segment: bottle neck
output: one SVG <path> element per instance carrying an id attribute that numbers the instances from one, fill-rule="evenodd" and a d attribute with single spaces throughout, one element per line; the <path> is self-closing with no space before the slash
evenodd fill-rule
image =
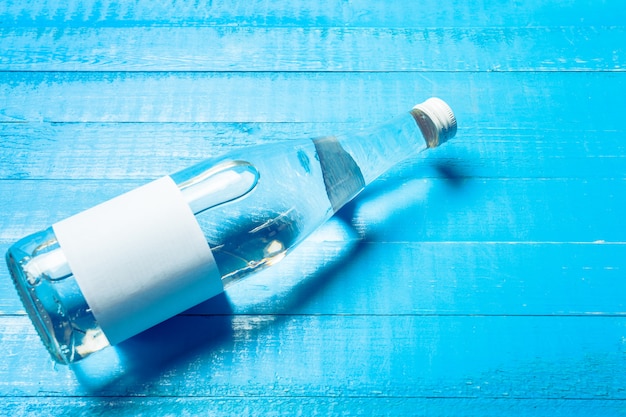
<path id="1" fill-rule="evenodd" d="M 402 161 L 416 155 L 427 148 L 428 146 L 413 114 L 408 112 L 395 118 L 388 122 L 367 130 L 337 136 L 338 142 L 352 158 L 361 171 L 365 187 L 381 175 Z"/>

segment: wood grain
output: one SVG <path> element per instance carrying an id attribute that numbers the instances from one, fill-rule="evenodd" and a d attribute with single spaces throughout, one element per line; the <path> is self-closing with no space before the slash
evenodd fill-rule
<path id="1" fill-rule="evenodd" d="M 593 180 L 561 179 L 465 179 L 460 181 L 453 179 L 416 179 L 388 184 L 382 182 L 375 184 L 345 211 L 356 228 L 372 241 L 387 242 L 441 241 L 506 242 L 624 242 L 622 211 L 615 205 L 626 192 L 626 179 L 603 179 Z M 0 202 L 0 209 L 6 214 L 0 218 L 0 231 L 4 239 L 16 239 L 26 233 L 32 233 L 64 218 L 121 194 L 144 183 L 140 181 L 44 181 L 8 180 L 0 182 L 0 194 L 13 196 Z M 560 198 L 547 198 L 557 194 Z"/>
<path id="2" fill-rule="evenodd" d="M 626 48 L 610 41 L 616 38 L 626 38 L 626 26 L 600 27 L 471 28 L 277 28 L 203 27 L 167 28 L 159 27 L 137 28 L 34 28 L 0 29 L 0 70 L 9 71 L 234 71 L 380 71 L 393 72 L 416 71 L 583 71 L 623 71 L 626 67 Z M 332 47 L 340 42 L 341 48 Z"/>
<path id="3" fill-rule="evenodd" d="M 626 244 L 436 242 L 392 243 L 328 240 L 333 231 L 328 226 L 315 236 L 306 241 L 279 265 L 228 289 L 228 309 L 218 300 L 209 301 L 189 311 L 190 315 L 232 314 L 377 315 L 417 315 L 440 316 L 454 315 L 515 316 L 586 316 L 623 317 L 626 313 L 626 302 L 623 296 L 626 284 L 622 278 L 626 263 Z M 25 315 L 24 309 L 6 271 L 0 272 L 0 291 L 5 295 L 0 301 L 0 315 Z M 344 236 L 350 236 L 349 230 L 342 230 Z M 369 270 L 372 274 L 363 274 L 363 269 Z M 4 253 L 7 243 L 0 245 Z M 406 272 L 398 278 L 398 270 Z"/>
<path id="4" fill-rule="evenodd" d="M 168 397 L 292 397 L 310 396 L 329 397 L 456 398 L 551 399 L 626 400 L 622 374 L 613 371 L 625 366 L 624 339 L 626 320 L 612 317 L 519 317 L 380 315 L 343 316 L 292 315 L 282 316 L 179 316 L 102 354 L 99 361 L 93 356 L 73 368 L 51 366 L 26 317 L 4 317 L 0 321 L 2 349 L 19 372 L 5 368 L 0 369 L 0 394 L 4 396 L 135 396 L 145 394 Z"/>
<path id="5" fill-rule="evenodd" d="M 476 3 L 454 1 L 446 3 L 436 0 L 425 0 L 418 3 L 410 2 L 382 2 L 373 4 L 366 0 L 357 0 L 346 2 L 323 0 L 313 3 L 303 0 L 282 0 L 269 2 L 265 0 L 249 0 L 245 2 L 221 2 L 184 0 L 173 3 L 157 3 L 147 0 L 139 0 L 132 3 L 117 0 L 57 1 L 35 0 L 27 2 L 8 0 L 0 4 L 0 23 L 9 26 L 88 26 L 92 27 L 113 26 L 206 26 L 219 25 L 230 26 L 345 27 L 434 27 L 557 26 L 570 25 L 586 26 L 603 25 L 623 25 L 625 13 L 621 0 L 572 0 L 556 3 L 549 0 L 530 0 L 521 5 L 513 0 L 482 0 Z"/>
<path id="6" fill-rule="evenodd" d="M 385 121 L 431 96 L 438 96 L 453 103 L 453 108 L 464 129 L 483 128 L 536 128 L 576 130 L 619 130 L 623 128 L 620 115 L 626 104 L 626 72 L 516 73 L 512 72 L 492 73 L 439 72 L 421 73 L 326 73 L 222 73 L 168 72 L 158 73 L 0 72 L 0 95 L 5 97 L 0 107 L 0 121 L 13 122 L 263 122 L 365 122 L 369 125 Z"/>
<path id="7" fill-rule="evenodd" d="M 77 179 L 148 180 L 172 173 L 203 160 L 251 145 L 270 144 L 278 141 L 321 136 L 364 129 L 365 123 L 119 123 L 0 123 L 0 151 L 5 159 L 0 166 L 0 179 Z M 444 178 L 452 173 L 458 178 L 626 178 L 626 146 L 624 130 L 574 130 L 539 127 L 535 129 L 473 128 L 465 126 L 457 137 L 443 148 L 431 150 L 423 154 L 421 159 L 407 161 L 384 177 L 397 180 L 415 178 Z"/>
<path id="8" fill-rule="evenodd" d="M 87 416 L 107 416 L 113 413 L 119 416 L 152 416 L 156 409 L 163 415 L 190 416 L 205 414 L 213 416 L 227 416 L 231 415 L 248 416 L 260 413 L 266 416 L 290 416 L 294 415 L 321 416 L 340 414 L 379 416 L 396 416 L 409 414 L 413 416 L 441 417 L 450 415 L 449 410 L 463 410 L 464 416 L 499 417 L 503 411 L 519 416 L 536 416 L 538 410 L 555 417 L 620 415 L 624 405 L 623 401 L 607 400 L 573 400 L 454 398 L 389 398 L 361 397 L 354 398 L 309 396 L 294 398 L 276 397 L 268 398 L 196 397 L 177 398 L 157 397 L 125 397 L 19 398 L 5 399 L 5 410 L 13 415 L 37 414 L 42 415 L 57 415 L 66 413 L 68 409 L 78 409 Z"/>

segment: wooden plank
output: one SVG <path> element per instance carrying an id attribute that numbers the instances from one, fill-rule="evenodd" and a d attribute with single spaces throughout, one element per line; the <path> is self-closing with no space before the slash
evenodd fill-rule
<path id="1" fill-rule="evenodd" d="M 626 318 L 604 317 L 514 317 L 357 315 L 353 316 L 178 316 L 112 349 L 91 357 L 72 368 L 53 366 L 26 317 L 0 317 L 0 347 L 12 365 L 0 368 L 0 396 L 91 396 L 244 397 L 352 397 L 543 399 L 603 399 L 624 400 L 624 374 L 618 371 L 626 365 L 624 350 Z"/>
<path id="2" fill-rule="evenodd" d="M 400 181 L 381 181 L 373 184 L 351 205 L 341 212 L 368 241 L 389 242 L 446 241 L 543 242 L 624 242 L 624 217 L 621 209 L 626 193 L 626 178 L 585 180 L 573 179 L 441 179 L 437 178 Z M 46 227 L 53 223 L 138 186 L 143 181 L 51 181 L 8 180 L 0 182 L 0 195 L 12 197 L 0 200 L 0 235 L 5 239 L 16 239 Z"/>
<path id="3" fill-rule="evenodd" d="M 265 271 L 228 290 L 231 310 L 237 314 L 390 314 L 555 315 L 621 316 L 626 314 L 626 302 L 621 295 L 626 249 L 624 244 L 499 244 L 474 242 L 452 243 L 390 243 L 347 241 L 319 241 L 336 232 L 332 229 L 322 231 L 304 244 L 275 268 Z M 224 311 L 217 302 L 207 302 L 193 309 L 189 314 L 218 314 Z M 349 236 L 350 231 L 341 231 Z"/>
<path id="4" fill-rule="evenodd" d="M 626 108 L 626 72 L 612 73 L 578 72 L 562 73 L 420 73 L 118 73 L 6 73 L 0 73 L 0 121 L 93 122 L 364 122 L 371 125 L 410 109 L 417 102 L 434 95 L 448 101 L 455 112 L 462 128 L 537 128 L 578 130 L 597 129 L 600 125 L 603 131 L 622 129 L 621 109 Z M 583 109 L 603 109 L 599 113 Z"/>
<path id="5" fill-rule="evenodd" d="M 306 241 L 280 263 L 228 289 L 228 304 L 223 304 L 221 299 L 205 302 L 186 314 L 298 314 L 317 315 L 344 314 L 505 315 L 626 316 L 626 282 L 622 279 L 626 264 L 626 244 L 604 244 L 476 243 L 472 242 L 384 243 L 376 242 L 360 243 L 355 240 L 354 231 L 337 219 Z M 25 315 L 24 310 L 5 268 L 0 268 L 0 315 Z M 9 246 L 9 242 L 0 245 L 0 253 L 4 253 Z"/>
<path id="6" fill-rule="evenodd" d="M 252 145 L 273 143 L 277 141 L 322 136 L 364 128 L 362 123 L 70 123 L 0 123 L 0 179 L 121 179 L 147 180 L 172 173 L 205 159 Z M 464 127 L 454 140 L 439 149 L 431 150 L 403 164 L 387 176 L 396 180 L 416 178 L 443 178 L 452 170 L 458 178 L 506 177 L 511 178 L 626 178 L 626 132 L 622 130 L 611 131 L 593 130 L 589 131 L 541 129 L 491 129 Z"/>
<path id="7" fill-rule="evenodd" d="M 280 397 L 260 398 L 205 397 L 177 398 L 143 397 L 79 397 L 61 398 L 57 397 L 31 398 L 10 397 L 3 399 L 0 410 L 5 415 L 21 415 L 54 416 L 72 414 L 72 410 L 80 410 L 79 413 L 96 417 L 114 414 L 118 416 L 151 417 L 156 411 L 163 416 L 194 416 L 199 414 L 214 416 L 288 416 L 299 415 L 314 416 L 345 415 L 437 417 L 449 416 L 453 413 L 470 417 L 500 417 L 504 413 L 521 417 L 535 416 L 539 413 L 553 417 L 603 417 L 622 416 L 626 404 L 621 400 L 599 399 L 589 400 L 458 398 L 386 398 L 364 397 L 322 397 L 308 396 L 296 398 Z"/>
<path id="8" fill-rule="evenodd" d="M 481 27 L 504 26 L 623 25 L 625 14 L 621 0 L 606 0 L 602 2 L 591 0 L 572 0 L 558 3 L 548 0 L 533 0 L 524 2 L 523 7 L 514 0 L 485 0 L 469 3 L 459 0 L 442 3 L 436 0 L 426 0 L 418 2 L 372 2 L 365 0 L 342 2 L 323 0 L 312 3 L 304 0 L 288 1 L 249 0 L 245 2 L 176 1 L 174 8 L 169 2 L 156 4 L 148 0 L 140 0 L 130 3 L 117 0 L 76 0 L 56 1 L 36 0 L 25 2 L 18 0 L 5 0 L 0 5 L 0 22 L 7 26 L 95 26 L 202 26 L 212 25 L 318 27 L 337 26 L 368 27 Z"/>
<path id="9" fill-rule="evenodd" d="M 95 28 L 91 27 L 69 28 L 0 28 L 0 71 L 311 71 L 611 71 L 626 70 L 626 45 L 617 39 L 626 39 L 626 26 L 575 27 L 440 28 L 300 28 L 202 27 Z"/>

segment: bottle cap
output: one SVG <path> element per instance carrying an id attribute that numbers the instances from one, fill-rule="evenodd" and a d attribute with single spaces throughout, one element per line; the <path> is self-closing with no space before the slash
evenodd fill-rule
<path id="1" fill-rule="evenodd" d="M 437 147 L 456 135 L 457 123 L 453 112 L 446 102 L 436 97 L 432 97 L 417 105 L 412 109 L 411 113 L 420 127 L 429 147 Z"/>

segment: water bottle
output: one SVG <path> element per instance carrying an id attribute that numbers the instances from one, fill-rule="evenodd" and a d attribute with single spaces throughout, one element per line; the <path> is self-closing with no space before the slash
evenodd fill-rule
<path id="1" fill-rule="evenodd" d="M 218 294 L 237 281 L 278 261 L 380 175 L 396 164 L 428 148 L 437 147 L 456 134 L 456 120 L 448 104 L 437 98 L 430 98 L 402 115 L 371 129 L 320 138 L 295 140 L 237 150 L 202 162 L 169 176 L 164 177 L 61 221 L 46 229 L 23 238 L 9 248 L 6 258 L 10 273 L 27 312 L 53 359 L 60 363 L 69 364 L 133 336 Z"/>

